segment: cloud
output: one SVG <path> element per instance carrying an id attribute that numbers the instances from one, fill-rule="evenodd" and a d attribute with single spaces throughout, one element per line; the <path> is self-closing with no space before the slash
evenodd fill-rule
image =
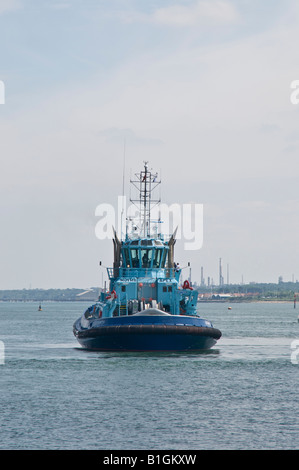
<path id="1" fill-rule="evenodd" d="M 19 0 L 0 0 L 0 14 L 10 11 L 13 11 L 18 9 L 21 8 L 21 4 Z"/>
<path id="2" fill-rule="evenodd" d="M 221 0 L 199 0 L 189 5 L 173 5 L 156 9 L 153 13 L 149 14 L 139 13 L 138 12 L 126 14 L 125 19 L 130 22 L 142 21 L 157 24 L 178 27 L 185 27 L 209 23 L 229 23 L 236 22 L 239 16 L 235 8 L 230 2 Z"/>
<path id="3" fill-rule="evenodd" d="M 62 10 L 67 9 L 71 7 L 71 4 L 69 2 L 65 1 L 61 1 L 59 2 L 50 4 L 49 7 L 56 10 Z"/>
<path id="4" fill-rule="evenodd" d="M 138 134 L 131 129 L 125 128 L 108 128 L 110 129 L 105 129 L 99 132 L 100 136 L 104 137 L 106 143 L 111 143 L 120 144 L 124 142 L 124 140 L 131 145 L 140 145 L 144 146 L 149 145 L 159 145 L 163 144 L 163 140 L 153 138 L 143 137 Z"/>
<path id="5" fill-rule="evenodd" d="M 167 8 L 160 7 L 158 2 L 151 2 L 152 12 L 127 16 L 127 24 L 119 28 L 119 17 L 112 8 L 108 9 L 113 33 L 100 30 L 101 36 L 90 34 L 97 50 L 100 44 L 107 44 L 105 51 L 110 60 L 100 60 L 98 73 L 75 76 L 64 82 L 64 73 L 58 88 L 56 82 L 47 93 L 25 90 L 23 76 L 21 82 L 23 94 L 20 105 L 13 108 L 12 100 L 1 108 L 1 153 L 3 161 L 1 169 L 1 219 L 5 228 L 4 246 L 8 246 L 3 265 L 22 266 L 18 272 L 21 285 L 27 282 L 61 285 L 78 283 L 75 277 L 78 260 L 73 254 L 76 247 L 84 253 L 84 259 L 80 259 L 83 284 L 89 285 L 97 275 L 93 270 L 93 258 L 98 249 L 93 226 L 94 208 L 102 201 L 114 203 L 122 185 L 123 143 L 126 138 L 126 169 L 137 170 L 144 159 L 162 172 L 162 201 L 167 203 L 193 201 L 204 204 L 204 246 L 200 253 L 202 265 L 207 269 L 214 261 L 217 270 L 219 256 L 229 261 L 233 277 L 240 279 L 243 271 L 247 279 L 270 279 L 286 272 L 296 272 L 295 254 L 299 253 L 295 238 L 298 231 L 298 201 L 296 184 L 299 174 L 297 153 L 290 146 L 298 145 L 298 107 L 290 103 L 290 82 L 298 78 L 298 10 L 288 8 L 276 24 L 262 29 L 248 24 L 253 20 L 240 9 L 246 2 L 239 2 L 237 12 L 228 1 L 177 1 Z M 53 39 L 58 60 L 53 63 L 53 75 L 65 70 L 71 62 L 64 63 L 65 54 L 60 36 L 55 32 Z M 47 261 L 39 262 L 44 245 L 61 254 L 52 274 Z M 267 249 L 269 265 L 257 273 L 256 265 L 252 260 L 263 257 Z M 22 2 L 0 0 L 0 12 L 12 10 Z M 15 287 L 15 269 L 2 279 L 3 285 Z M 280 249 L 284 258 L 279 271 L 270 263 Z M 68 34 L 78 34 L 78 25 L 71 14 Z M 222 26 L 229 26 L 229 35 L 209 35 Z M 68 6 L 67 0 L 56 0 L 54 6 Z M 79 53 L 73 35 L 72 54 Z M 85 214 L 91 214 L 91 223 L 85 226 Z M 104 253 L 110 263 L 110 243 Z M 191 272 L 199 277 L 199 268 L 193 267 Z M 44 229 L 42 234 L 34 227 L 43 225 Z M 87 50 L 86 60 L 95 60 Z M 82 45 L 86 48 L 86 37 L 82 34 Z M 52 28 L 50 36 L 55 29 L 49 19 L 48 28 Z M 115 53 L 115 43 L 123 46 Z M 33 76 L 37 68 L 27 68 Z M 37 53 L 32 42 L 30 53 Z M 257 12 L 259 23 L 265 19 Z M 15 104 L 20 95 L 13 96 Z M 91 46 L 91 53 L 98 56 Z"/>

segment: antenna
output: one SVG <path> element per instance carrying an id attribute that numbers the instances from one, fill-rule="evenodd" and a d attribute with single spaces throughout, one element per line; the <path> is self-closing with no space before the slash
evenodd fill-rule
<path id="1" fill-rule="evenodd" d="M 152 194 L 155 188 L 160 185 L 161 181 L 158 177 L 158 173 L 153 174 L 151 169 L 148 168 L 148 162 L 144 160 L 144 170 L 140 171 L 139 173 L 135 173 L 134 177 L 130 179 L 131 187 L 133 186 L 137 190 L 137 194 L 133 199 L 130 194 L 130 201 L 137 207 L 139 215 L 139 225 L 140 235 L 142 234 L 144 238 L 151 236 L 151 225 L 153 222 L 151 219 L 151 213 L 153 208 L 160 203 L 160 199 L 153 199 Z"/>
<path id="2" fill-rule="evenodd" d="M 122 190 L 123 194 L 122 195 L 124 196 L 125 180 L 125 160 L 126 144 L 126 140 L 124 137 L 124 146 L 123 163 L 123 186 Z"/>
<path id="3" fill-rule="evenodd" d="M 124 142 L 123 161 L 123 173 L 122 192 L 122 202 L 121 221 L 121 228 L 120 235 L 122 239 L 122 228 L 123 224 L 124 206 L 125 188 L 125 157 L 126 145 L 126 141 L 124 137 Z"/>

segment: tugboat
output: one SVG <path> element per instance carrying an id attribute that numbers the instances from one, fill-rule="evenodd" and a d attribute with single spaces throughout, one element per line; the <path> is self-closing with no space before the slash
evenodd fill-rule
<path id="1" fill-rule="evenodd" d="M 110 351 L 145 351 L 178 352 L 207 350 L 214 346 L 221 335 L 220 330 L 214 328 L 211 322 L 200 317 L 197 313 L 197 291 L 193 289 L 190 280 L 186 280 L 180 285 L 181 270 L 174 262 L 174 248 L 176 231 L 169 237 L 151 229 L 151 213 L 152 205 L 158 203 L 152 196 L 152 191 L 161 181 L 157 181 L 157 176 L 148 167 L 148 162 L 144 162 L 144 170 L 136 174 L 136 180 L 131 182 L 139 192 L 139 198 L 130 200 L 134 203 L 139 200 L 140 219 L 129 235 L 127 224 L 125 237 L 121 241 L 113 228 L 114 262 L 112 267 L 107 269 L 109 280 L 109 292 L 102 291 L 97 302 L 90 306 L 80 318 L 73 324 L 73 333 L 82 347 L 87 350 Z"/>

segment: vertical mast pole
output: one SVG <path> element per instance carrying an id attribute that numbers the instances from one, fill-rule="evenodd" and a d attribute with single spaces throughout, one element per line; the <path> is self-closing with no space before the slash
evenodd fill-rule
<path id="1" fill-rule="evenodd" d="M 122 191 L 122 203 L 121 220 L 121 229 L 120 236 L 122 240 L 123 217 L 124 215 L 124 205 L 125 187 L 125 158 L 126 142 L 124 138 L 124 147 L 123 164 L 123 174 Z M 126 232 L 126 229 L 125 230 Z"/>
<path id="2" fill-rule="evenodd" d="M 144 169 L 145 167 L 144 182 L 144 212 L 143 217 L 144 233 L 144 237 L 146 237 L 146 214 L 147 196 L 147 162 L 145 162 Z"/>

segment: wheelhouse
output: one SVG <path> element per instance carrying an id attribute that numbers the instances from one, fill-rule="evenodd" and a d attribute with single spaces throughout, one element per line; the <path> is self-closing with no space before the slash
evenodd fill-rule
<path id="1" fill-rule="evenodd" d="M 161 240 L 157 239 L 140 239 L 136 240 L 130 240 L 122 243 L 121 253 L 122 257 L 122 267 L 125 268 L 162 269 L 167 267 L 169 247 Z"/>

